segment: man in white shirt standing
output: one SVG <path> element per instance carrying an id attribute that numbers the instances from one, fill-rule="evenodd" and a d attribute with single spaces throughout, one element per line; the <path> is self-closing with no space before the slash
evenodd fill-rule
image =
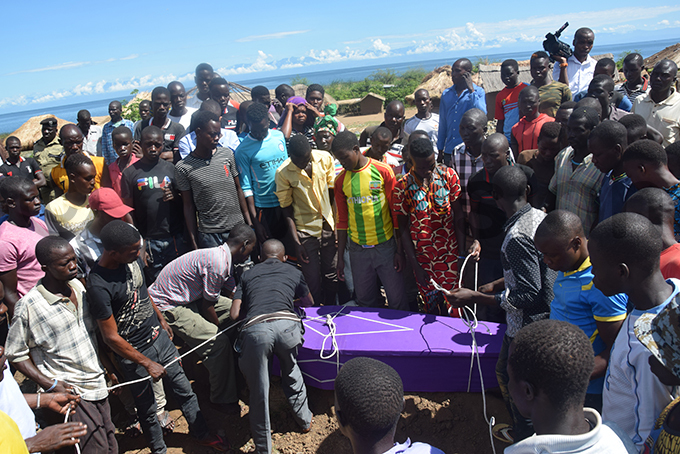
<path id="1" fill-rule="evenodd" d="M 419 89 L 414 93 L 415 103 L 418 110 L 416 114 L 405 122 L 404 127 L 404 132 L 410 135 L 417 130 L 421 130 L 427 132 L 429 137 L 437 151 L 437 142 L 439 123 L 439 115 L 432 112 L 432 104 L 429 92 L 425 89 Z"/>
<path id="2" fill-rule="evenodd" d="M 168 118 L 172 121 L 179 123 L 187 130 L 189 129 L 192 114 L 198 109 L 186 106 L 186 93 L 185 88 L 181 82 L 177 81 L 173 81 L 168 84 L 167 88 L 170 92 L 171 110 L 168 114 Z"/>
<path id="3" fill-rule="evenodd" d="M 589 84 L 593 77 L 595 68 L 597 61 L 589 55 L 594 43 L 594 32 L 588 28 L 580 28 L 575 33 L 573 42 L 574 50 L 574 54 L 567 59 L 563 57 L 553 55 L 556 63 L 553 69 L 553 79 L 568 85 L 573 94 L 579 93 L 588 89 Z"/>
<path id="4" fill-rule="evenodd" d="M 103 131 L 101 126 L 94 124 L 91 119 L 91 113 L 87 110 L 80 110 L 77 115 L 77 125 L 84 137 L 83 150 L 92 156 L 102 156 L 101 145 L 101 139 Z"/>

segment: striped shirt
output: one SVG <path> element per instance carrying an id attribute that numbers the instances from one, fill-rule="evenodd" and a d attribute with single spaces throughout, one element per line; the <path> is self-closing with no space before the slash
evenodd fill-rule
<path id="1" fill-rule="evenodd" d="M 592 161 L 592 154 L 587 155 L 581 163 L 574 169 L 571 162 L 575 153 L 572 147 L 568 146 L 558 154 L 555 160 L 555 174 L 551 180 L 549 187 L 550 192 L 556 195 L 556 208 L 569 211 L 579 216 L 582 221 L 584 230 L 587 238 L 598 213 L 598 193 L 602 185 L 604 174 L 596 168 Z"/>
<path id="2" fill-rule="evenodd" d="M 343 170 L 336 179 L 334 191 L 338 213 L 337 230 L 348 230 L 350 239 L 359 245 L 376 245 L 387 241 L 393 237 L 394 222 L 391 211 L 391 199 L 396 180 L 390 167 L 368 157 L 368 163 L 360 169 L 351 171 Z"/>
<path id="3" fill-rule="evenodd" d="M 155 282 L 148 288 L 149 296 L 161 311 L 165 311 L 194 302 L 202 298 L 212 302 L 217 301 L 221 291 L 231 272 L 232 258 L 228 245 L 224 244 L 218 247 L 194 250 L 174 260 L 164 267 Z"/>
<path id="4" fill-rule="evenodd" d="M 77 308 L 69 298 L 56 296 L 43 287 L 41 282 L 16 303 L 15 314 L 7 337 L 6 353 L 9 360 L 13 362 L 20 362 L 31 358 L 34 363 L 45 376 L 51 379 L 57 378 L 75 387 L 80 395 L 86 391 L 99 390 L 99 392 L 87 394 L 87 400 L 97 401 L 107 397 L 106 382 L 96 348 L 96 326 L 89 312 L 89 307 L 85 298 L 85 287 L 75 278 L 68 283 L 75 294 L 77 301 Z"/>
<path id="5" fill-rule="evenodd" d="M 198 213 L 198 231 L 205 233 L 222 233 L 230 230 L 236 225 L 244 222 L 238 197 L 238 192 L 235 179 L 240 175 L 236 165 L 233 152 L 227 148 L 218 147 L 210 158 L 206 160 L 199 158 L 192 153 L 184 159 L 177 163 L 175 170 L 175 181 L 178 191 L 191 191 L 196 209 Z"/>

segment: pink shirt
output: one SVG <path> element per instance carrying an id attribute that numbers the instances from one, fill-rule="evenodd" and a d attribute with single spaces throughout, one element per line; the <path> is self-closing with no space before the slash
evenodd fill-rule
<path id="1" fill-rule="evenodd" d="M 121 194 L 121 188 L 122 170 L 120 170 L 118 163 L 120 158 L 108 165 L 108 166 L 112 187 L 117 194 L 122 197 Z M 129 160 L 128 167 L 140 159 L 133 153 L 132 153 Z"/>
<path id="2" fill-rule="evenodd" d="M 18 227 L 9 221 L 3 222 L 0 226 L 0 273 L 17 269 L 17 296 L 22 297 L 31 290 L 44 275 L 40 265 L 35 256 L 35 247 L 38 241 L 49 234 L 46 224 L 42 221 L 34 217 L 31 220 L 31 226 L 27 228 Z"/>

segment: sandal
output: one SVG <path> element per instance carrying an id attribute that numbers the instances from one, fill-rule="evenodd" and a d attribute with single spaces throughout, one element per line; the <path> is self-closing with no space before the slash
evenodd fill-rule
<path id="1" fill-rule="evenodd" d="M 125 427 L 124 431 L 126 435 L 131 438 L 136 438 L 142 434 L 142 430 L 141 425 L 137 416 L 133 416 L 127 426 Z"/>
<path id="2" fill-rule="evenodd" d="M 495 438 L 503 442 L 511 444 L 514 443 L 513 428 L 509 424 L 499 423 L 494 426 L 492 431 L 494 438 Z"/>
<path id="3" fill-rule="evenodd" d="M 218 435 L 208 435 L 205 439 L 199 440 L 195 440 L 202 446 L 209 447 L 217 451 L 224 452 L 230 451 L 231 447 L 229 442 Z"/>
<path id="4" fill-rule="evenodd" d="M 175 426 L 175 422 L 167 411 L 164 411 L 164 413 L 158 416 L 158 420 L 165 436 L 166 435 L 173 433 Z"/>
<path id="5" fill-rule="evenodd" d="M 314 423 L 314 419 L 312 419 L 307 427 L 301 429 L 301 433 L 305 434 L 310 432 L 313 424 Z"/>

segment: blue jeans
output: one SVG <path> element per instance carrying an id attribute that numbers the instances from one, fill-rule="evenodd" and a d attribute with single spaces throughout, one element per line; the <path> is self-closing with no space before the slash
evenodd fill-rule
<path id="1" fill-rule="evenodd" d="M 240 355 L 239 364 L 248 384 L 250 390 L 249 415 L 251 432 L 257 453 L 271 453 L 271 426 L 269 416 L 269 390 L 270 386 L 269 365 L 274 353 L 280 361 L 281 377 L 284 393 L 293 409 L 294 420 L 304 429 L 311 425 L 312 414 L 309 409 L 306 389 L 301 372 L 296 361 L 298 347 L 303 342 L 300 322 L 285 320 L 275 320 L 254 325 L 242 331 L 237 342 L 240 346 Z"/>
<path id="2" fill-rule="evenodd" d="M 197 244 L 199 248 L 209 248 L 216 247 L 220 246 L 226 242 L 229 236 L 230 231 L 226 231 L 221 233 L 205 233 L 199 231 L 198 234 L 198 244 Z"/>
<path id="3" fill-rule="evenodd" d="M 176 362 L 166 368 L 167 374 L 165 381 L 170 388 L 188 423 L 191 434 L 196 438 L 201 439 L 209 435 L 207 425 L 199 407 L 198 400 L 179 362 Z M 129 386 L 135 402 L 143 433 L 153 453 L 165 453 L 167 449 L 163 437 L 163 433 L 156 414 L 156 403 L 150 380 L 146 380 Z M 143 355 L 163 366 L 179 356 L 177 350 L 170 340 L 167 333 L 162 328 L 157 338 L 148 345 L 137 350 Z M 145 377 L 149 375 L 144 367 L 132 361 L 119 357 L 119 362 L 126 381 L 130 381 Z"/>
<path id="4" fill-rule="evenodd" d="M 186 250 L 182 234 L 178 234 L 173 237 L 158 239 L 146 239 L 149 257 L 148 263 L 145 269 L 145 274 L 147 285 L 151 285 L 159 275 L 163 267 L 183 254 Z"/>

